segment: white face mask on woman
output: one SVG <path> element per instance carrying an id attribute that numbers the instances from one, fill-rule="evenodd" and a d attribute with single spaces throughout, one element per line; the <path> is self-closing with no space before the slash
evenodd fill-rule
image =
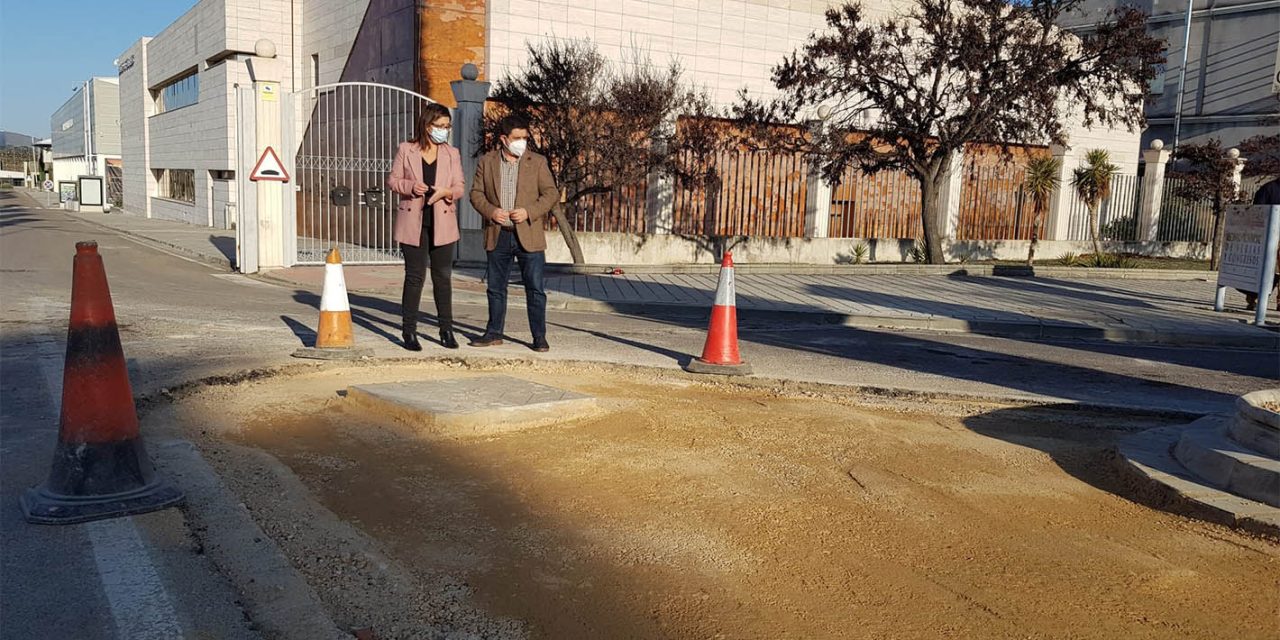
<path id="1" fill-rule="evenodd" d="M 430 137 L 433 142 L 437 144 L 443 144 L 448 140 L 449 130 L 447 129 L 436 127 L 432 127 L 430 133 Z"/>
<path id="2" fill-rule="evenodd" d="M 528 139 L 523 139 L 521 140 L 509 141 L 506 146 L 507 151 L 514 156 L 519 157 L 523 155 L 527 148 Z"/>

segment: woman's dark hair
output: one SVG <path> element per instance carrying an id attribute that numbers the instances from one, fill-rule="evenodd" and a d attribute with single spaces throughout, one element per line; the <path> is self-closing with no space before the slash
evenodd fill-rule
<path id="1" fill-rule="evenodd" d="M 438 103 L 433 103 L 428 104 L 419 110 L 418 116 L 416 122 L 416 137 L 409 141 L 415 143 L 420 146 L 424 146 L 425 142 L 430 139 L 430 129 L 433 122 L 441 117 L 446 117 L 451 119 L 451 114 L 448 108 Z"/>
<path id="2" fill-rule="evenodd" d="M 504 136 L 508 136 L 516 129 L 523 129 L 528 130 L 530 126 L 528 119 L 520 115 L 513 114 L 503 117 L 499 124 L 499 133 Z"/>

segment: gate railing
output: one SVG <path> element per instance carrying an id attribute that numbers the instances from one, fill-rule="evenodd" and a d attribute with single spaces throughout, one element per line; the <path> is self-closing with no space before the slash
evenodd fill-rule
<path id="1" fill-rule="evenodd" d="M 293 221 L 297 264 L 321 264 L 330 248 L 336 245 L 347 264 L 400 262 L 403 256 L 393 238 L 393 225 L 399 198 L 385 186 L 399 144 L 414 137 L 417 111 L 432 100 L 408 89 L 381 84 L 353 82 L 324 85 L 288 94 L 282 103 L 285 165 L 292 168 L 293 198 L 286 198 L 286 218 Z"/>

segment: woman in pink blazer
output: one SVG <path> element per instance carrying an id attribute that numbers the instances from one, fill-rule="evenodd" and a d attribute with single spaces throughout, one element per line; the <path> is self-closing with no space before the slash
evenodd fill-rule
<path id="1" fill-rule="evenodd" d="M 405 259 L 405 277 L 402 295 L 402 326 L 403 346 L 410 351 L 421 351 L 416 330 L 425 274 L 429 262 L 442 346 L 452 349 L 459 348 L 453 333 L 451 270 L 459 234 L 456 202 L 463 196 L 464 182 L 459 151 L 447 143 L 451 130 L 451 115 L 446 107 L 433 102 L 424 108 L 417 117 L 416 139 L 401 143 L 387 181 L 389 188 L 400 196 L 394 227 L 394 240 L 399 243 Z"/>

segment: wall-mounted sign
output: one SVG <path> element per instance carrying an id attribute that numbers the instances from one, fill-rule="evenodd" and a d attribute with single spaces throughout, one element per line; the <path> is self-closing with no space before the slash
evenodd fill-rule
<path id="1" fill-rule="evenodd" d="M 261 98 L 264 101 L 278 101 L 278 91 L 279 87 L 277 83 L 267 82 L 262 84 L 260 88 Z"/>
<path id="2" fill-rule="evenodd" d="M 134 66 L 135 62 L 135 57 L 131 55 L 119 62 L 118 70 L 118 74 L 122 74 L 127 71 Z"/>
<path id="3" fill-rule="evenodd" d="M 66 131 L 74 126 L 74 119 L 69 119 L 61 125 L 61 131 Z"/>

